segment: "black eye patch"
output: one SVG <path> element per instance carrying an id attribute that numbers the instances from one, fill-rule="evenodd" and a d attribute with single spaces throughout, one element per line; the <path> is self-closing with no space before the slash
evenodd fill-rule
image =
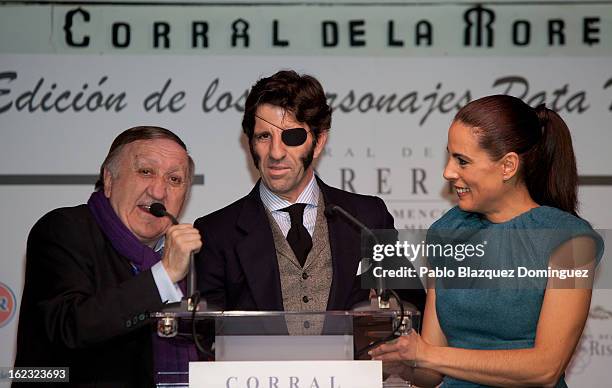
<path id="1" fill-rule="evenodd" d="M 290 128 L 282 130 L 281 139 L 284 144 L 288 146 L 299 146 L 305 143 L 307 136 L 307 132 L 305 128 L 298 127 L 296 128 Z"/>

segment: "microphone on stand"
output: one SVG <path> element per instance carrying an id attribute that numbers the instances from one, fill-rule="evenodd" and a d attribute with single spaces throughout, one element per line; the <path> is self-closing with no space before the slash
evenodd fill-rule
<path id="1" fill-rule="evenodd" d="M 376 244 L 380 243 L 378 239 L 371 229 L 369 228 L 340 206 L 332 204 L 326 205 L 325 214 L 328 216 L 334 216 L 337 214 L 350 223 L 355 226 L 372 239 Z M 388 289 L 386 287 L 384 277 L 376 277 L 376 293 L 378 300 L 379 308 L 384 309 L 389 309 L 389 300 L 390 298 Z M 375 265 L 380 266 L 380 263 L 376 262 Z"/>
<path id="2" fill-rule="evenodd" d="M 194 296 L 195 292 L 196 284 L 196 275 L 195 270 L 194 255 L 191 251 L 189 258 L 189 272 L 187 276 L 187 282 L 186 286 L 187 292 L 187 298 L 190 299 Z M 167 212 L 165 207 L 162 203 L 155 202 L 148 207 L 148 211 L 153 215 L 158 218 L 167 217 L 170 219 L 173 225 L 177 225 L 178 221 L 175 216 Z M 189 303 L 191 310 L 191 303 Z"/>
<path id="3" fill-rule="evenodd" d="M 392 308 L 390 301 L 392 295 L 397 303 L 397 307 L 393 306 L 393 309 L 399 308 L 399 316 L 393 319 L 391 334 L 381 339 L 379 339 L 356 351 L 357 358 L 374 347 L 408 333 L 413 328 L 412 313 L 406 314 L 406 311 L 413 311 L 414 307 L 408 303 L 404 303 L 395 290 L 387 288 L 383 277 L 376 277 L 376 292 L 379 310 L 383 309 L 388 310 Z M 325 215 L 331 217 L 337 214 L 351 224 L 355 226 L 372 239 L 375 244 L 380 244 L 379 240 L 373 231 L 340 206 L 332 204 L 326 205 Z M 367 310 L 376 308 L 371 302 Z M 381 266 L 380 262 L 375 261 L 374 266 Z M 371 257 L 369 261 L 374 261 Z"/>

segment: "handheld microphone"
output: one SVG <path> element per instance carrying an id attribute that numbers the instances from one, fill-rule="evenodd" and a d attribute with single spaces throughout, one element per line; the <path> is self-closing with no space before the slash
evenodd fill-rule
<path id="1" fill-rule="evenodd" d="M 192 313 L 191 320 L 192 337 L 195 345 L 200 353 L 214 358 L 214 355 L 212 354 L 202 346 L 196 334 L 196 314 L 201 304 L 204 310 L 206 305 L 205 301 L 200 302 L 200 293 L 195 291 L 196 285 L 194 255 L 192 250 L 189 257 L 189 271 L 187 279 L 187 297 L 183 299 L 178 307 L 178 312 L 185 308 Z M 166 315 L 158 321 L 157 330 L 158 336 L 166 338 L 175 337 L 178 333 L 178 319 L 172 316 Z M 164 205 L 156 202 L 148 206 L 148 211 L 157 218 L 167 217 L 172 221 L 173 225 L 177 225 L 178 221 L 175 216 L 167 212 Z M 170 314 L 177 311 L 175 307 L 171 307 L 165 310 Z"/>
<path id="2" fill-rule="evenodd" d="M 161 218 L 165 216 L 169 218 L 172 222 L 174 226 L 178 224 L 176 217 L 171 214 L 167 212 L 165 206 L 160 203 L 156 202 L 151 204 L 148 208 L 149 212 L 156 217 Z"/>
<path id="3" fill-rule="evenodd" d="M 187 292 L 189 298 L 195 293 L 196 278 L 194 258 L 193 252 L 192 251 L 189 258 L 189 271 L 187 279 Z M 151 204 L 148 208 L 149 212 L 156 217 L 160 218 L 164 217 L 168 217 L 172 221 L 173 225 L 177 225 L 178 222 L 175 216 L 167 212 L 165 206 L 160 203 L 156 202 Z"/>
<path id="4" fill-rule="evenodd" d="M 338 214 L 344 219 L 359 229 L 373 240 L 376 245 L 380 242 L 371 229 L 369 228 L 340 206 L 333 204 L 327 204 L 325 211 L 325 215 L 329 217 Z M 379 302 L 379 308 L 389 308 L 389 294 L 383 277 L 376 277 L 376 292 Z M 380 266 L 380 263 L 376 262 L 375 265 Z"/>

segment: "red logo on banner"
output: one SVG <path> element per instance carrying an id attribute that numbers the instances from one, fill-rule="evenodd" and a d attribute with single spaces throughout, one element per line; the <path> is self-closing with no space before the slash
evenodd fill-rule
<path id="1" fill-rule="evenodd" d="M 15 296 L 11 289 L 5 284 L 0 282 L 0 328 L 6 325 L 12 318 L 15 313 L 16 307 L 16 301 Z"/>

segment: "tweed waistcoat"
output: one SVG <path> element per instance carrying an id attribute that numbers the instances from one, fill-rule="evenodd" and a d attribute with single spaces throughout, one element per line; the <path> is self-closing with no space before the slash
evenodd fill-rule
<path id="1" fill-rule="evenodd" d="M 313 311 L 326 311 L 333 273 L 327 221 L 323 211 L 325 207 L 322 194 L 318 200 L 316 221 L 312 239 L 313 246 L 302 269 L 294 253 L 271 214 L 266 210 L 271 227 L 275 246 L 280 277 L 284 311 L 308 312 Z M 320 325 L 321 321 L 314 316 L 306 322 L 287 322 L 290 333 L 294 334 L 315 332 L 321 329 Z"/>

